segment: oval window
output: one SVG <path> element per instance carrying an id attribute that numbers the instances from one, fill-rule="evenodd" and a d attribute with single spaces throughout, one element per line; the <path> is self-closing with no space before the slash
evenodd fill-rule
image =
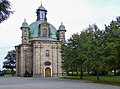
<path id="1" fill-rule="evenodd" d="M 48 61 L 44 63 L 46 66 L 50 66 L 51 64 L 52 63 Z"/>

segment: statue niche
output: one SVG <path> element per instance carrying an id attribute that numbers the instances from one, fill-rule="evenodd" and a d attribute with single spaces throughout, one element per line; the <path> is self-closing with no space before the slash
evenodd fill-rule
<path id="1" fill-rule="evenodd" d="M 42 37 L 47 37 L 47 32 L 48 34 L 47 29 L 43 28 L 41 32 Z"/>

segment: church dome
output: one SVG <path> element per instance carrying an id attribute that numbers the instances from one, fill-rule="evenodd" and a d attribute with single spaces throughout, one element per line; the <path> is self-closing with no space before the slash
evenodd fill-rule
<path id="1" fill-rule="evenodd" d="M 60 26 L 59 25 L 59 30 L 65 30 L 65 27 L 62 22 Z"/>
<path id="2" fill-rule="evenodd" d="M 23 23 L 22 22 L 22 27 L 28 27 L 28 24 L 25 19 Z"/>
<path id="3" fill-rule="evenodd" d="M 32 38 L 39 37 L 39 34 L 41 34 L 40 31 L 39 26 L 44 23 L 45 23 L 49 25 L 49 29 L 50 33 L 49 34 L 50 38 L 55 39 L 57 39 L 56 32 L 57 34 L 57 31 L 55 27 L 51 24 L 45 21 L 35 21 L 37 22 L 33 22 L 33 23 L 29 25 L 30 29 L 30 37 Z"/>

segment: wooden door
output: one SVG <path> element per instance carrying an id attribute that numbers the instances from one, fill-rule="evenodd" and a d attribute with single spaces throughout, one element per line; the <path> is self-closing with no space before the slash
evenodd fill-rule
<path id="1" fill-rule="evenodd" d="M 45 77 L 51 77 L 51 70 L 48 66 L 45 70 Z"/>

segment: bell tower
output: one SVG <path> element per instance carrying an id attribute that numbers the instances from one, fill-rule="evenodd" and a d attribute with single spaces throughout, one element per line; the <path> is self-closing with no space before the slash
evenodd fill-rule
<path id="1" fill-rule="evenodd" d="M 61 42 L 65 42 L 65 31 L 66 33 L 65 27 L 61 21 L 61 25 L 59 27 L 58 32 L 57 30 L 58 34 L 58 40 L 63 41 Z"/>
<path id="2" fill-rule="evenodd" d="M 28 44 L 29 42 L 29 27 L 26 21 L 26 19 L 24 19 L 24 23 L 23 21 L 21 29 L 22 31 L 22 38 L 21 36 L 22 40 L 22 44 Z"/>
<path id="3" fill-rule="evenodd" d="M 46 14 L 47 16 L 47 11 L 42 5 L 41 3 L 41 6 L 38 8 L 36 14 L 37 12 L 37 21 L 47 21 Z"/>

